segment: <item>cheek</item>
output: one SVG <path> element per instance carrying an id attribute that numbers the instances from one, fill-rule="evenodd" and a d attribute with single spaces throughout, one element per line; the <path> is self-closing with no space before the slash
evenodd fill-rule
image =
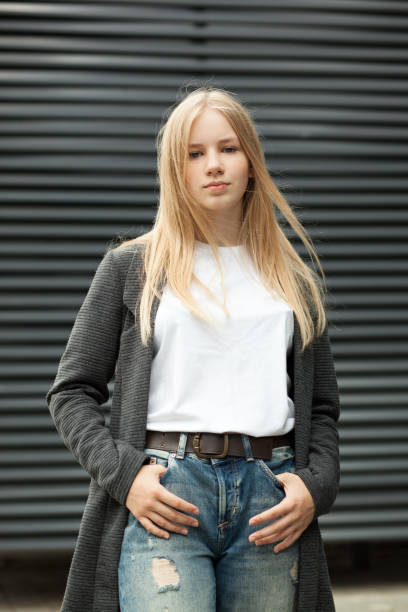
<path id="1" fill-rule="evenodd" d="M 193 189 L 196 184 L 197 181 L 195 180 L 194 173 L 193 171 L 189 170 L 186 175 L 186 185 L 187 185 L 189 189 Z"/>
<path id="2" fill-rule="evenodd" d="M 244 163 L 243 166 L 242 164 L 238 170 L 237 168 L 237 173 L 236 175 L 237 179 L 242 185 L 246 185 L 249 177 L 249 172 L 248 168 Z"/>
<path id="3" fill-rule="evenodd" d="M 240 159 L 241 160 L 237 160 L 236 169 L 237 176 L 243 179 L 244 181 L 249 175 L 249 164 L 245 157 Z"/>

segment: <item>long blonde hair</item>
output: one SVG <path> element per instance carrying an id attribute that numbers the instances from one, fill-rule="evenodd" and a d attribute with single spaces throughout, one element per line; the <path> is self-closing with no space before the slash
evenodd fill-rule
<path id="1" fill-rule="evenodd" d="M 188 191 L 185 178 L 188 159 L 188 142 L 193 121 L 207 108 L 216 109 L 223 114 L 237 135 L 253 171 L 242 200 L 242 219 L 238 239 L 252 260 L 267 290 L 276 292 L 291 306 L 298 321 L 302 342 L 301 351 L 318 335 L 324 331 L 326 320 L 324 305 L 325 277 L 318 257 L 306 232 L 269 174 L 260 141 L 249 111 L 232 92 L 210 86 L 202 86 L 192 91 L 176 104 L 157 134 L 157 165 L 160 190 L 159 204 L 152 230 L 134 239 L 124 241 L 117 248 L 133 245 L 144 245 L 144 288 L 136 303 L 135 320 L 140 316 L 141 340 L 146 347 L 152 332 L 150 318 L 154 295 L 161 297 L 163 277 L 173 292 L 195 316 L 211 324 L 211 320 L 199 306 L 189 290 L 192 279 L 210 293 L 193 273 L 194 253 L 194 241 L 198 239 L 209 244 L 215 257 L 225 294 L 225 288 L 215 235 L 206 211 Z M 303 261 L 285 235 L 276 217 L 275 206 L 304 244 L 311 258 L 318 266 L 323 279 Z"/>

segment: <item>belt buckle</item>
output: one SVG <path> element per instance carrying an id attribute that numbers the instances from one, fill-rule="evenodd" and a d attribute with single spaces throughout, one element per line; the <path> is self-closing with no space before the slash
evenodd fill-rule
<path id="1" fill-rule="evenodd" d="M 200 441 L 201 433 L 196 433 L 193 438 L 193 442 L 192 443 L 194 451 L 197 456 L 201 458 L 222 458 L 226 457 L 228 452 L 229 440 L 228 433 L 224 433 L 224 448 L 222 453 L 218 454 L 206 453 L 202 453 L 200 450 Z"/>

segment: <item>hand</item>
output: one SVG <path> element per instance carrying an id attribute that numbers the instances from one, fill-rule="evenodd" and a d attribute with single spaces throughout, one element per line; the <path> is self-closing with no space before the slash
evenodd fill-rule
<path id="1" fill-rule="evenodd" d="M 248 538 L 250 542 L 254 542 L 258 545 L 261 545 L 280 541 L 273 549 L 276 554 L 288 547 L 297 540 L 313 519 L 315 512 L 315 505 L 312 496 L 301 478 L 297 475 L 290 472 L 286 472 L 276 476 L 283 485 L 286 496 L 280 503 L 265 511 L 252 517 L 249 522 L 250 525 L 262 523 L 268 520 L 275 519 L 273 523 L 251 534 Z"/>
<path id="2" fill-rule="evenodd" d="M 167 531 L 160 529 L 157 524 L 172 531 L 186 535 L 188 531 L 180 523 L 197 527 L 199 523 L 196 519 L 173 509 L 198 514 L 198 508 L 192 504 L 170 492 L 160 483 L 160 476 L 168 469 L 160 464 L 146 464 L 140 468 L 129 490 L 125 503 L 127 507 L 147 531 L 155 535 L 168 539 L 170 535 Z"/>

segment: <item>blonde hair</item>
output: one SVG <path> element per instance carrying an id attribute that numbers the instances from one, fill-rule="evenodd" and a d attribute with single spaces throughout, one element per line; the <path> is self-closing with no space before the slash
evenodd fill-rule
<path id="1" fill-rule="evenodd" d="M 323 303 L 325 287 L 316 272 L 303 261 L 285 235 L 276 217 L 275 206 L 305 245 L 310 257 L 317 263 L 324 281 L 324 273 L 310 239 L 288 203 L 273 181 L 267 169 L 261 144 L 249 112 L 232 92 L 210 86 L 202 86 L 192 91 L 176 104 L 157 134 L 157 164 L 160 192 L 159 204 L 152 230 L 134 239 L 122 242 L 117 248 L 133 245 L 144 245 L 144 288 L 136 303 L 135 321 L 139 315 L 142 343 L 147 345 L 152 333 L 150 318 L 154 295 L 161 297 L 159 289 L 164 278 L 175 295 L 199 318 L 209 323 L 213 322 L 199 306 L 189 290 L 192 279 L 211 294 L 193 273 L 194 253 L 194 241 L 198 239 L 209 244 L 215 257 L 225 294 L 225 288 L 215 234 L 206 210 L 188 191 L 185 178 L 189 153 L 188 142 L 193 121 L 207 108 L 220 111 L 236 133 L 253 172 L 242 200 L 242 217 L 238 240 L 252 260 L 267 290 L 276 292 L 291 306 L 298 321 L 302 342 L 301 351 L 317 336 L 324 332 L 326 317 Z"/>

